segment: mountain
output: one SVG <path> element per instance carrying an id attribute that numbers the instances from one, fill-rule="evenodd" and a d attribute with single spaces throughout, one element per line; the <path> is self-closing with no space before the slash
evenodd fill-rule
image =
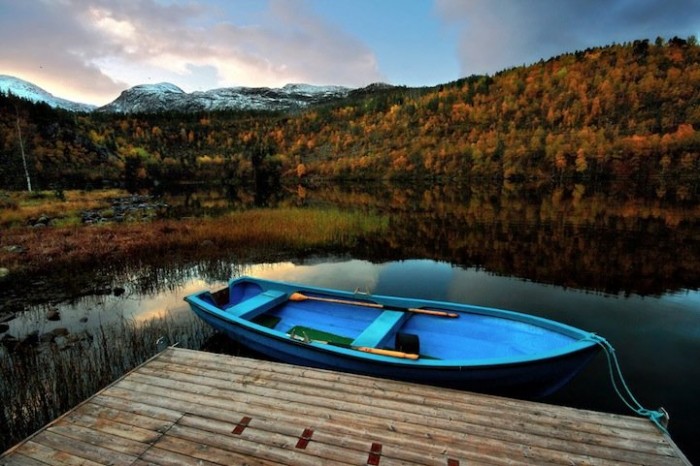
<path id="1" fill-rule="evenodd" d="M 284 111 L 302 109 L 311 105 L 328 102 L 348 96 L 351 89 L 339 86 L 316 86 L 304 84 L 288 84 L 281 88 L 258 88 L 238 87 L 224 88 L 188 93 L 170 83 L 138 85 L 124 91 L 116 100 L 98 109 L 99 112 L 120 113 L 154 113 L 166 111 L 188 112 L 234 110 Z"/>
<path id="2" fill-rule="evenodd" d="M 394 86 L 382 83 L 371 84 L 365 88 L 355 89 L 339 86 L 320 86 L 305 84 L 288 84 L 281 88 L 253 87 L 238 87 L 222 88 L 188 93 L 172 83 L 144 84 L 135 86 L 122 92 L 120 96 L 112 102 L 101 107 L 74 102 L 54 96 L 43 89 L 31 83 L 12 76 L 0 75 L 0 92 L 8 93 L 38 103 L 45 103 L 52 107 L 77 112 L 90 112 L 94 110 L 105 113 L 121 113 L 125 114 L 166 112 L 171 111 L 189 113 L 208 111 L 250 110 L 257 111 L 287 111 L 300 110 L 316 104 L 326 103 L 345 98 L 363 98 L 370 95 L 391 90 Z"/>
<path id="3" fill-rule="evenodd" d="M 0 75 L 0 92 L 11 94 L 31 101 L 37 103 L 45 103 L 54 108 L 58 108 L 78 112 L 89 112 L 95 109 L 96 106 L 74 102 L 54 96 L 50 93 L 39 87 L 29 82 L 12 76 L 4 75 Z"/>
<path id="4" fill-rule="evenodd" d="M 378 84 L 355 90 L 296 85 L 275 89 L 230 88 L 189 94 L 170 84 L 140 86 L 125 92 L 116 111 L 140 113 L 94 113 L 81 119 L 27 102 L 18 110 L 28 138 L 30 134 L 37 170 L 37 185 L 97 183 L 97 178 L 140 185 L 164 180 L 213 181 L 274 180 L 274 176 L 310 179 L 480 179 L 577 181 L 627 179 L 649 184 L 652 179 L 700 181 L 700 44 L 675 38 L 610 45 L 568 53 L 527 66 L 508 69 L 491 76 L 472 76 L 429 88 L 394 87 Z M 279 113 L 213 112 L 209 115 L 157 113 L 175 102 L 186 110 L 217 108 L 215 104 L 231 105 L 231 99 L 246 105 L 296 105 L 305 109 Z M 0 94 L 0 152 L 17 153 L 15 103 Z M 0 164 L 0 179 L 21 179 L 21 158 L 13 157 L 14 166 Z M 677 194 L 681 200 L 698 190 L 691 187 Z M 319 106 L 308 106 L 313 101 L 330 102 Z M 347 93 L 346 98 L 324 101 Z"/>

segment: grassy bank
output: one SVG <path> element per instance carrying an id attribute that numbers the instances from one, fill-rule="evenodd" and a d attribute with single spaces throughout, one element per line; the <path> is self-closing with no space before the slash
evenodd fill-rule
<path id="1" fill-rule="evenodd" d="M 98 207 L 110 197 L 101 192 L 98 199 L 89 199 L 73 203 L 49 198 L 42 207 L 18 201 L 17 206 L 0 209 L 0 224 L 10 225 L 0 238 L 0 265 L 10 273 L 17 272 L 30 273 L 50 267 L 62 268 L 97 264 L 134 258 L 157 257 L 174 254 L 213 256 L 223 250 L 230 251 L 303 250 L 324 246 L 349 246 L 360 236 L 379 233 L 387 228 L 387 222 L 380 217 L 358 212 L 342 211 L 337 209 L 291 208 L 258 209 L 235 212 L 217 218 L 159 219 L 143 222 L 107 223 L 87 225 L 71 221 L 89 204 Z M 51 215 L 59 206 L 64 206 L 61 222 L 40 228 L 27 226 L 27 219 L 37 215 Z M 71 199 L 74 193 L 67 193 L 66 198 Z"/>
<path id="2" fill-rule="evenodd" d="M 94 191 L 79 191 L 75 190 L 63 191 L 38 191 L 34 192 L 0 191 L 0 228 L 6 229 L 26 226 L 30 220 L 45 216 L 55 219 L 56 225 L 75 224 L 79 223 L 80 213 L 84 211 L 108 207 L 112 199 L 129 195 L 126 191 L 114 189 Z"/>

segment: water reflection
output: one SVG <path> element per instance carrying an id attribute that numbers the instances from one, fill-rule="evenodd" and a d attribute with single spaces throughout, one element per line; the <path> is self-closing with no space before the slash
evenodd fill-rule
<path id="1" fill-rule="evenodd" d="M 577 185 L 564 186 L 479 184 L 414 186 L 345 184 L 286 191 L 275 199 L 275 206 L 295 205 L 334 206 L 388 216 L 391 227 L 382 237 L 371 238 L 349 253 L 352 257 L 376 261 L 424 258 L 462 266 L 484 268 L 494 273 L 562 286 L 612 293 L 651 295 L 682 289 L 697 289 L 700 285 L 700 207 L 697 187 L 685 186 L 664 190 L 661 197 L 658 189 L 614 185 L 605 187 Z M 254 206 L 254 196 L 213 190 L 195 193 L 166 195 L 165 200 L 174 207 L 171 214 L 180 216 L 213 215 L 230 210 Z"/>
<path id="2" fill-rule="evenodd" d="M 332 206 L 387 216 L 390 227 L 382 236 L 367 238 L 332 255 L 318 250 L 291 254 L 281 250 L 273 261 L 242 264 L 234 251 L 222 251 L 219 258 L 196 262 L 143 255 L 130 263 L 103 265 L 102 275 L 112 276 L 110 286 L 123 286 L 125 293 L 88 296 L 55 304 L 61 315 L 61 321 L 46 321 L 47 304 L 38 304 L 8 323 L 15 337 L 36 329 L 43 333 L 62 327 L 78 332 L 125 318 L 143 321 L 168 309 L 187 314 L 181 298 L 197 289 L 222 287 L 229 277 L 248 275 L 347 290 L 462 302 L 514 310 L 546 317 L 604 335 L 617 349 L 627 378 L 641 402 L 651 408 L 662 404 L 672 413 L 671 434 L 689 456 L 700 459 L 700 452 L 694 446 L 695 421 L 700 416 L 697 389 L 700 385 L 700 369 L 695 360 L 700 351 L 700 207 L 697 188 L 647 192 L 572 186 L 437 186 L 417 187 L 344 185 L 290 190 L 271 201 L 278 205 Z M 602 358 L 550 402 L 628 414 L 611 390 Z M 227 211 L 255 206 L 255 196 L 216 190 L 165 195 L 172 216 L 218 215 Z M 46 288 L 67 288 L 44 277 Z M 4 281 L 0 299 L 15 285 Z M 13 296 L 28 292 L 20 287 Z"/>
<path id="3" fill-rule="evenodd" d="M 623 334 L 633 329 L 624 322 L 635 321 L 634 332 L 664 332 L 669 328 L 685 339 L 700 339 L 700 327 L 694 325 L 700 317 L 700 292 L 691 290 L 649 297 L 594 293 L 494 274 L 478 268 L 465 268 L 444 262 L 422 259 L 405 260 L 376 263 L 364 260 L 334 257 L 319 257 L 306 260 L 236 265 L 225 269 L 232 273 L 214 277 L 202 277 L 203 268 L 196 266 L 183 270 L 175 277 L 168 275 L 166 280 L 143 285 L 144 277 L 162 278 L 161 274 L 143 274 L 128 286 L 125 293 L 85 297 L 55 305 L 38 305 L 9 322 L 11 330 L 19 334 L 28 329 L 38 329 L 44 333 L 58 327 L 91 328 L 125 319 L 143 321 L 162 316 L 166 312 L 186 309 L 182 301 L 186 295 L 205 288 L 216 289 L 225 286 L 228 278 L 245 275 L 353 291 L 470 303 L 478 305 L 511 309 L 551 318 L 607 335 Z M 50 307 L 59 310 L 60 321 L 46 321 L 45 314 Z"/>
<path id="4" fill-rule="evenodd" d="M 429 260 L 403 260 L 378 263 L 344 257 L 318 257 L 310 260 L 261 263 L 235 266 L 233 276 L 246 275 L 346 290 L 470 303 L 519 311 L 554 319 L 605 336 L 616 348 L 628 381 L 640 401 L 651 408 L 662 405 L 672 413 L 671 432 L 688 453 L 695 420 L 700 414 L 695 391 L 700 384 L 700 369 L 695 360 L 700 351 L 699 292 L 688 290 L 651 297 L 634 295 L 593 293 L 494 274 L 478 268 L 465 268 L 444 262 Z M 129 290 L 121 296 L 114 295 L 83 299 L 59 306 L 61 322 L 46 322 L 42 315 L 44 308 L 36 308 L 11 322 L 11 333 L 40 326 L 42 333 L 62 325 L 76 332 L 126 318 L 142 322 L 162 314 L 165 310 L 186 315 L 189 311 L 181 302 L 185 295 L 204 288 L 215 289 L 225 286 L 225 279 L 205 279 L 198 275 L 203 269 L 193 267 L 179 274 L 180 281 L 176 284 L 169 280 L 168 286 L 152 287 L 148 293 L 136 294 Z M 616 398 L 608 381 L 604 358 L 600 357 L 569 386 L 547 401 L 592 409 L 629 414 Z"/>

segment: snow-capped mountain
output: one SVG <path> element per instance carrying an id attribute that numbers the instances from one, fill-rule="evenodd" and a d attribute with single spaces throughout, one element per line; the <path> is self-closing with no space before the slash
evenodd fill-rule
<path id="1" fill-rule="evenodd" d="M 181 88 L 169 83 L 161 83 L 159 84 L 145 84 L 135 86 L 122 92 L 120 96 L 112 102 L 97 109 L 98 111 L 120 113 L 157 112 L 170 110 L 174 104 L 187 95 Z"/>
<path id="2" fill-rule="evenodd" d="M 50 93 L 39 87 L 27 81 L 14 77 L 6 75 L 0 75 L 0 92 L 13 95 L 19 97 L 38 103 L 43 102 L 54 108 L 58 108 L 78 112 L 89 112 L 95 109 L 96 106 L 74 102 L 54 96 Z"/>
<path id="3" fill-rule="evenodd" d="M 316 86 L 304 84 L 289 84 L 281 88 L 258 88 L 238 87 L 224 88 L 188 93 L 170 83 L 153 84 L 139 85 L 126 90 L 114 101 L 98 109 L 98 111 L 124 113 L 173 111 L 188 112 L 227 110 L 263 110 L 284 111 L 304 108 L 310 105 L 346 97 L 352 89 L 339 86 Z"/>
<path id="4" fill-rule="evenodd" d="M 367 95 L 393 88 L 394 86 L 377 82 L 359 90 L 340 86 L 320 86 L 304 84 L 288 84 L 281 88 L 254 87 L 232 87 L 187 93 L 172 83 L 146 84 L 138 85 L 124 91 L 113 102 L 101 107 L 69 101 L 55 96 L 31 83 L 12 76 L 0 75 L 0 92 L 9 93 L 36 102 L 44 102 L 53 107 L 79 112 L 96 111 L 118 113 L 156 113 L 165 111 L 188 112 L 234 110 L 286 111 L 302 109 L 315 104 L 325 103 L 330 101 Z"/>

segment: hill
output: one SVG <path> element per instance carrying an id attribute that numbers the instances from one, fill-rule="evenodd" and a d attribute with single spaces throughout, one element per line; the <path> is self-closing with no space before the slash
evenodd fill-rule
<path id="1" fill-rule="evenodd" d="M 170 112 L 193 113 L 199 112 L 248 110 L 263 111 L 289 111 L 303 109 L 310 106 L 344 98 L 351 90 L 338 86 L 316 86 L 301 84 L 290 84 L 278 89 L 237 87 L 216 89 L 200 92 L 187 93 L 169 82 L 152 85 L 139 85 L 126 90 L 113 102 L 96 110 L 100 112 L 133 113 L 147 113 Z"/>
<path id="2" fill-rule="evenodd" d="M 79 112 L 88 112 L 93 110 L 95 106 L 87 104 L 78 103 L 57 97 L 36 85 L 21 79 L 12 76 L 4 75 L 0 75 L 0 93 L 11 94 L 26 99 L 35 103 L 47 103 L 50 107 Z"/>
<path id="3" fill-rule="evenodd" d="M 624 177 L 642 181 L 655 177 L 699 179 L 700 173 L 700 60 L 700 48 L 694 39 L 659 39 L 654 43 L 645 40 L 579 51 L 528 66 L 505 70 L 493 76 L 473 76 L 432 88 L 413 88 L 377 86 L 350 92 L 344 98 L 291 113 L 242 111 L 113 115 L 91 113 L 57 123 L 45 112 L 39 121 L 26 110 L 21 114 L 35 175 L 44 185 L 66 181 L 66 170 L 72 182 L 91 182 L 106 179 L 145 185 L 157 180 L 216 180 L 231 183 L 266 183 L 285 177 L 432 179 L 461 178 L 592 180 Z M 0 100 L 0 141 L 4 141 L 3 153 L 17 158 L 14 116 Z M 4 179 L 22 179 L 5 167 Z M 75 136 L 69 141 L 58 139 L 56 134 Z"/>

